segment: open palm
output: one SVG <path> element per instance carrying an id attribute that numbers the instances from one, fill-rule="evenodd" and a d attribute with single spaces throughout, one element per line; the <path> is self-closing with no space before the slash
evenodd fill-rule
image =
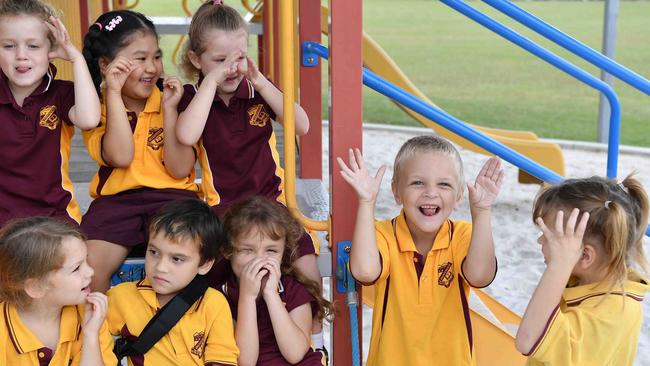
<path id="1" fill-rule="evenodd" d="M 491 206 L 495 201 L 500 189 L 504 174 L 501 165 L 499 157 L 491 157 L 483 166 L 476 179 L 474 185 L 468 185 L 469 197 L 470 204 L 472 208 L 481 209 L 490 209 Z"/>
<path id="2" fill-rule="evenodd" d="M 349 166 L 339 157 L 337 157 L 338 164 L 341 169 L 341 175 L 343 178 L 356 192 L 360 201 L 366 201 L 368 202 L 375 201 L 378 194 L 381 182 L 386 169 L 386 165 L 382 165 L 374 177 L 371 175 L 365 166 L 362 154 L 359 149 L 349 149 Z"/>

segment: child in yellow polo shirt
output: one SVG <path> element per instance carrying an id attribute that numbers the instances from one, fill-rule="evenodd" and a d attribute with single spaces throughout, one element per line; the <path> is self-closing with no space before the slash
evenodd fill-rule
<path id="1" fill-rule="evenodd" d="M 517 349 L 529 357 L 528 365 L 614 365 L 618 366 L 633 365 L 643 316 L 641 301 L 650 287 L 647 280 L 630 268 L 634 261 L 647 272 L 647 262 L 643 247 L 643 237 L 648 224 L 648 196 L 639 181 L 629 176 L 619 183 L 603 178 L 571 179 L 542 191 L 534 202 L 533 219 L 543 233 L 538 239 L 547 266 L 527 308 L 517 333 L 516 342 Z"/>
<path id="2" fill-rule="evenodd" d="M 68 224 L 53 218 L 33 217 L 8 223 L 0 232 L 0 312 L 0 365 L 23 366 L 43 365 L 58 366 L 80 366 L 115 365 L 117 361 L 112 351 L 113 341 L 104 322 L 107 308 L 106 295 L 90 292 L 90 283 L 93 272 L 86 261 L 86 245 L 80 232 Z"/>
<path id="3" fill-rule="evenodd" d="M 419 136 L 409 140 L 400 148 L 395 160 L 392 188 L 396 201 L 404 207 L 399 216 L 390 220 L 374 223 L 374 209 L 381 180 L 386 169 L 383 165 L 374 177 L 366 170 L 361 152 L 350 150 L 349 167 L 338 157 L 342 176 L 357 192 L 359 203 L 351 253 L 350 268 L 356 279 L 365 284 L 375 284 L 376 295 L 371 340 L 367 365 L 475 365 L 468 302 L 469 287 L 487 287 L 495 277 L 497 268 L 491 228 L 491 207 L 498 194 L 503 176 L 499 159 L 495 157 L 489 159 L 479 173 L 474 184 L 467 184 L 472 223 L 450 220 L 449 216 L 462 197 L 465 185 L 461 157 L 451 142 L 435 136 Z"/>
<path id="4" fill-rule="evenodd" d="M 204 275 L 210 270 L 219 251 L 219 245 L 222 241 L 221 224 L 207 204 L 197 199 L 190 199 L 167 204 L 152 218 L 149 229 L 149 238 L 145 260 L 146 279 L 136 282 L 122 283 L 108 291 L 109 307 L 107 318 L 111 334 L 129 338 L 138 337 L 152 317 L 198 275 Z M 168 333 L 143 355 L 129 356 L 129 365 L 168 365 L 199 366 L 236 365 L 239 354 L 235 341 L 231 312 L 225 297 L 217 291 L 210 288 L 194 303 Z"/>

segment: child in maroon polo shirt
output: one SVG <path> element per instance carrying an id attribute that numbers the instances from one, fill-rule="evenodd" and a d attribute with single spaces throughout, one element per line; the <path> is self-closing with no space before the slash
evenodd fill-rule
<path id="1" fill-rule="evenodd" d="M 231 267 L 231 276 L 220 288 L 226 295 L 236 322 L 235 329 L 235 338 L 240 349 L 239 365 L 275 366 L 294 365 L 309 366 L 322 366 L 325 361 L 323 355 L 310 347 L 309 338 L 313 318 L 321 321 L 332 312 L 332 305 L 321 295 L 319 283 L 305 277 L 295 268 L 294 263 L 299 239 L 305 230 L 285 207 L 272 200 L 258 196 L 243 201 L 230 208 L 225 215 L 224 222 L 227 245 L 224 253 Z"/>
<path id="2" fill-rule="evenodd" d="M 194 14 L 189 31 L 189 41 L 183 57 L 182 68 L 189 80 L 198 80 L 197 85 L 185 85 L 185 91 L 179 106 L 180 113 L 177 124 L 177 136 L 180 143 L 190 146 L 199 143 L 198 158 L 202 168 L 202 191 L 207 201 L 219 216 L 239 200 L 258 195 L 284 203 L 283 180 L 284 173 L 280 165 L 275 136 L 271 123 L 275 118 L 281 123 L 283 116 L 282 93 L 260 73 L 252 59 L 247 56 L 248 34 L 246 23 L 237 11 L 217 0 L 204 3 Z M 305 232 L 299 242 L 299 254 L 295 265 L 311 279 L 320 282 L 320 275 L 316 262 L 314 240 Z M 295 104 L 295 129 L 298 136 L 307 133 L 309 126 L 307 115 L 299 105 Z M 314 322 L 315 346 L 322 348 L 321 323 Z M 215 265 L 211 277 L 220 277 L 216 273 L 223 270 L 223 266 Z"/>
<path id="3" fill-rule="evenodd" d="M 82 55 L 72 43 L 64 25 L 56 16 L 56 11 L 49 6 L 37 0 L 8 0 L 0 2 L 0 120 L 0 214 L 0 227 L 13 218 L 36 216 L 56 217 L 77 226 L 81 218 L 81 213 L 73 194 L 73 187 L 68 175 L 68 161 L 70 154 L 70 141 L 74 132 L 74 126 L 84 129 L 95 127 L 100 119 L 100 103 L 93 91 L 93 84 Z M 54 80 L 57 71 L 50 61 L 57 58 L 72 62 L 74 84 L 70 81 Z"/>
<path id="4" fill-rule="evenodd" d="M 177 106 L 183 92 L 182 83 L 175 77 L 164 77 L 162 94 L 156 85 L 163 71 L 162 56 L 154 24 L 143 14 L 127 10 L 118 10 L 101 14 L 85 35 L 83 51 L 97 90 L 103 97 L 103 106 L 100 126 L 83 134 L 90 155 L 99 165 L 98 172 L 90 183 L 90 195 L 95 198 L 83 218 L 81 228 L 88 237 L 89 261 L 95 270 L 92 287 L 102 292 L 108 289 L 110 276 L 120 265 L 133 247 L 146 243 L 150 219 L 161 206 L 172 201 L 198 197 L 194 171 L 195 151 L 192 146 L 179 145 L 174 134 L 177 115 Z M 105 87 L 100 90 L 102 79 Z"/>

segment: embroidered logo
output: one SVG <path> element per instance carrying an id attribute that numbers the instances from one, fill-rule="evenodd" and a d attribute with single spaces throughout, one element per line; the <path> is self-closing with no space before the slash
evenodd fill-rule
<path id="1" fill-rule="evenodd" d="M 194 333 L 193 337 L 194 345 L 191 350 L 191 353 L 195 355 L 199 358 L 202 358 L 204 352 L 205 346 L 205 336 L 204 332 L 200 332 Z"/>
<path id="2" fill-rule="evenodd" d="M 264 127 L 270 119 L 270 115 L 266 112 L 262 104 L 258 104 L 248 109 L 249 121 L 251 125 L 260 127 Z"/>
<path id="3" fill-rule="evenodd" d="M 447 288 L 449 288 L 454 278 L 454 276 L 452 272 L 452 264 L 451 262 L 447 262 L 438 266 L 438 284 Z"/>
<path id="4" fill-rule="evenodd" d="M 147 145 L 154 150 L 159 150 L 164 144 L 163 128 L 157 128 L 153 127 L 149 129 L 147 144 Z"/>
<path id="5" fill-rule="evenodd" d="M 52 105 L 48 105 L 40 109 L 40 113 L 39 125 L 43 127 L 47 128 L 51 130 L 55 130 L 59 124 L 59 120 L 58 116 L 56 112 L 56 106 Z"/>

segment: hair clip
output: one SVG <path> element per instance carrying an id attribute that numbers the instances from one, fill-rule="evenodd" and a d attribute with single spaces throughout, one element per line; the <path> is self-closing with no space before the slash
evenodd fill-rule
<path id="1" fill-rule="evenodd" d="M 221 0 L 212 0 L 212 5 L 214 6 L 223 5 L 223 1 Z"/>
<path id="2" fill-rule="evenodd" d="M 123 18 L 119 15 L 114 18 L 110 20 L 109 24 L 105 26 L 105 29 L 108 31 L 112 31 L 118 24 L 122 22 Z"/>
<path id="3" fill-rule="evenodd" d="M 626 193 L 629 194 L 629 192 L 628 188 L 624 185 L 622 180 L 618 182 L 617 181 L 617 185 Z"/>
<path id="4" fill-rule="evenodd" d="M 96 25 L 99 27 L 100 31 L 104 28 L 103 27 L 101 23 L 97 22 L 93 24 Z"/>
<path id="5" fill-rule="evenodd" d="M 605 209 L 609 209 L 609 205 L 610 205 L 612 201 L 610 200 L 606 200 L 604 203 L 604 205 Z"/>

